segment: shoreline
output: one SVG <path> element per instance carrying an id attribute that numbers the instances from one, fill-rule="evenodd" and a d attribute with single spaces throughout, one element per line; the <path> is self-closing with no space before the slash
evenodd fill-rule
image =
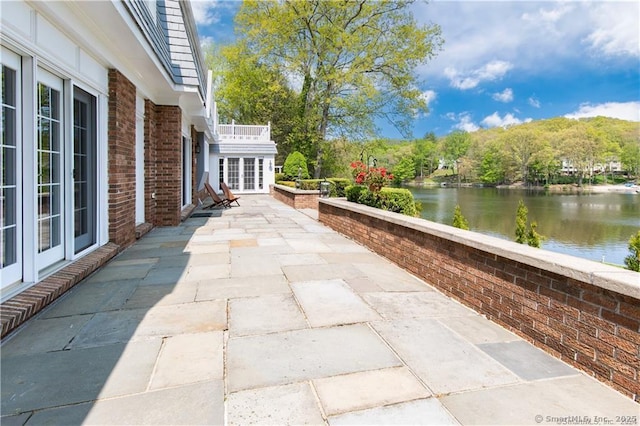
<path id="1" fill-rule="evenodd" d="M 621 184 L 615 185 L 610 184 L 592 185 L 586 185 L 579 187 L 574 184 L 554 184 L 547 187 L 541 186 L 525 186 L 520 183 L 505 185 L 486 186 L 480 183 L 462 183 L 459 187 L 466 188 L 477 188 L 492 187 L 501 189 L 544 191 L 554 193 L 584 193 L 588 194 L 607 193 L 632 194 L 640 194 L 640 186 L 627 187 Z M 403 185 L 414 187 L 458 187 L 457 183 L 426 183 L 414 181 Z"/>

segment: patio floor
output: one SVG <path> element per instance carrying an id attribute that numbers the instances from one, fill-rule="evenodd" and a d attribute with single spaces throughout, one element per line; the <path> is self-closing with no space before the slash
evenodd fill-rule
<path id="1" fill-rule="evenodd" d="M 388 261 L 318 223 L 311 212 L 297 211 L 265 195 L 242 195 L 239 207 L 213 211 L 211 217 L 192 217 L 178 227 L 155 229 L 38 315 L 1 345 L 1 425 L 84 424 L 558 424 L 569 419 L 614 424 L 621 424 L 622 416 L 636 416 L 633 425 L 638 423 L 639 406 L 621 394 L 543 352 L 513 334 L 445 296 Z"/>

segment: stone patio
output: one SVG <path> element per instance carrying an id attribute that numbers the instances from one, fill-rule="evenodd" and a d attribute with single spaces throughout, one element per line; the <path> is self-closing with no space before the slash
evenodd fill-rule
<path id="1" fill-rule="evenodd" d="M 78 424 L 529 424 L 557 424 L 561 418 L 578 416 L 595 422 L 597 415 L 619 425 L 619 416 L 634 416 L 629 424 L 638 424 L 639 406 L 626 397 L 556 359 L 442 294 L 384 259 L 316 222 L 313 212 L 295 210 L 265 195 L 242 195 L 240 207 L 213 211 L 211 217 L 194 217 L 175 228 L 156 228 L 30 321 L 1 344 L 1 425 Z"/>

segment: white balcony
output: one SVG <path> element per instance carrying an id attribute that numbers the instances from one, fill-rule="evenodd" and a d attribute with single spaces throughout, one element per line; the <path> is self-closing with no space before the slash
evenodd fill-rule
<path id="1" fill-rule="evenodd" d="M 233 120 L 231 124 L 218 124 L 217 131 L 220 142 L 229 141 L 241 141 L 262 142 L 271 143 L 270 130 L 270 122 L 266 125 L 237 125 Z"/>

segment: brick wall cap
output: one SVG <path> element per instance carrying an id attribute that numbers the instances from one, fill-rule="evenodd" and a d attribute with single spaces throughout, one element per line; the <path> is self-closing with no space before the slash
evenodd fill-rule
<path id="1" fill-rule="evenodd" d="M 322 221 L 322 205 L 324 204 L 366 215 L 395 224 L 459 243 L 464 245 L 554 273 L 635 298 L 640 300 L 640 273 L 627 270 L 597 262 L 568 255 L 531 247 L 506 240 L 429 221 L 350 202 L 343 198 L 320 198 L 320 221 Z"/>

